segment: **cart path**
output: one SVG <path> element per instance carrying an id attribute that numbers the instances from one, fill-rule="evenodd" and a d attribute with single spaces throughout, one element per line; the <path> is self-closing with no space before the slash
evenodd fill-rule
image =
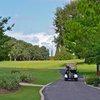
<path id="1" fill-rule="evenodd" d="M 38 87 L 42 87 L 46 85 L 34 84 L 21 82 L 20 85 L 25 86 L 31 86 Z"/>
<path id="2" fill-rule="evenodd" d="M 79 81 L 78 82 L 72 81 L 64 81 L 63 77 L 62 79 L 61 79 L 46 87 L 43 91 L 44 97 L 45 97 L 44 100 L 100 100 L 100 90 L 95 88 L 92 88 L 84 84 L 84 80 L 83 78 L 79 78 Z M 64 70 L 61 71 L 60 69 L 60 72 L 63 72 Z"/>

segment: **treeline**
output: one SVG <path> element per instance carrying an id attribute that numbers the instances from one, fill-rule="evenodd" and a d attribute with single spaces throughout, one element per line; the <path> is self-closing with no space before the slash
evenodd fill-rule
<path id="1" fill-rule="evenodd" d="M 6 36 L 5 33 L 6 31 L 10 31 L 14 25 L 14 24 L 10 26 L 7 26 L 8 22 L 10 18 L 11 17 L 5 18 L 0 17 L 0 60 L 45 60 L 49 59 L 49 50 L 45 48 L 47 47 L 42 46 L 42 47 L 37 46 L 33 46 L 32 44 L 24 42 L 25 41 L 17 40 L 16 39 Z"/>
<path id="2" fill-rule="evenodd" d="M 8 41 L 7 39 L 6 42 L 1 46 L 3 47 L 1 51 L 0 52 L 1 56 L 0 54 L 0 60 L 16 60 L 14 61 L 19 60 L 17 61 L 21 60 L 19 61 L 28 60 L 45 60 L 49 59 L 49 50 L 45 48 L 47 47 L 41 46 L 43 47 L 36 46 L 38 45 L 33 46 L 32 44 L 28 43 L 25 42 L 21 40 L 17 40 L 14 38 L 9 37 L 5 36 L 7 37 L 6 40 L 8 37 Z"/>
<path id="3" fill-rule="evenodd" d="M 38 45 L 33 46 L 32 44 L 24 42 L 24 41 L 13 39 L 15 38 L 10 38 L 10 40 L 5 43 L 6 46 L 10 48 L 8 54 L 9 59 L 12 60 L 16 60 L 14 61 L 18 60 L 22 60 L 20 61 L 25 60 L 45 60 L 49 59 L 49 50 L 45 48 L 47 47 L 41 46 L 43 47 L 36 46 Z"/>

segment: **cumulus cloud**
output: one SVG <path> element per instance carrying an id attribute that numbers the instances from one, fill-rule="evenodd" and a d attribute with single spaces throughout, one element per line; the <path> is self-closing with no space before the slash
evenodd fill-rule
<path id="1" fill-rule="evenodd" d="M 34 45 L 38 45 L 41 46 L 39 47 L 44 46 L 48 49 L 49 49 L 49 51 L 50 55 L 52 50 L 54 55 L 55 51 L 55 44 L 51 41 L 53 41 L 55 35 L 54 31 L 51 30 L 47 32 L 34 33 L 30 33 L 16 32 L 6 32 L 5 34 L 12 37 L 16 38 L 18 40 L 22 40 L 26 42 L 30 43 Z"/>
<path id="2" fill-rule="evenodd" d="M 35 44 L 39 42 L 39 39 L 35 36 L 34 36 L 32 41 L 34 45 Z"/>

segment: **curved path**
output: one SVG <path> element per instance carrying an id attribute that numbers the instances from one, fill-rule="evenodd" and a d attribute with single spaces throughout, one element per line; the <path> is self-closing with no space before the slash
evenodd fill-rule
<path id="1" fill-rule="evenodd" d="M 45 97 L 44 100 L 100 100 L 100 90 L 95 88 L 92 88 L 84 84 L 84 82 L 83 78 L 80 77 L 78 82 L 72 81 L 64 81 L 64 80 L 63 78 L 46 87 L 43 91 L 44 97 Z M 60 70 L 60 71 L 63 75 L 64 71 L 64 70 Z"/>

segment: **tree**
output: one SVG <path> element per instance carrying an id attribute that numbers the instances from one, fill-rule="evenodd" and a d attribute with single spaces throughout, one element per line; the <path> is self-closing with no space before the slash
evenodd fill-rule
<path id="1" fill-rule="evenodd" d="M 22 45 L 18 42 L 17 42 L 12 46 L 11 51 L 9 54 L 11 55 L 12 59 L 14 59 L 16 61 L 19 56 L 21 56 L 22 49 Z"/>
<path id="2" fill-rule="evenodd" d="M 45 49 L 47 48 L 43 46 L 41 47 L 40 47 L 36 45 L 37 46 L 34 46 L 33 59 L 36 60 L 48 60 L 49 58 L 49 50 L 47 49 Z"/>
<path id="3" fill-rule="evenodd" d="M 11 26 L 7 26 L 8 22 L 10 18 L 11 17 L 5 18 L 0 17 L 0 60 L 2 60 L 8 57 L 8 53 L 9 49 L 5 44 L 5 42 L 9 40 L 10 38 L 4 34 L 6 31 L 10 31 L 14 25 L 14 24 Z"/>
<path id="4" fill-rule="evenodd" d="M 39 49 L 42 51 L 40 51 L 42 56 L 41 60 L 48 60 L 49 58 L 49 51 L 50 50 L 46 49 L 47 48 L 43 46 Z"/>
<path id="5" fill-rule="evenodd" d="M 94 1 L 96 0 L 80 0 L 78 1 L 74 1 L 69 4 L 66 4 L 62 10 L 63 13 L 62 13 L 59 15 L 63 17 L 62 21 L 63 19 L 64 24 L 60 24 L 61 26 L 62 28 L 63 26 L 63 30 L 64 38 L 63 36 L 64 45 L 67 49 L 69 52 L 74 53 L 79 57 L 77 58 L 86 58 L 86 57 L 88 53 L 93 51 L 95 47 L 96 46 L 97 46 L 99 40 L 100 34 L 99 35 L 100 31 L 100 1 L 98 0 Z M 57 30 L 58 29 L 60 29 L 59 26 L 58 27 L 56 23 Z M 61 20 L 60 19 L 61 18 L 55 17 L 58 18 L 57 20 Z M 59 34 L 58 36 L 60 36 Z"/>
<path id="6" fill-rule="evenodd" d="M 20 60 L 45 60 L 49 59 L 49 51 L 45 48 L 47 47 L 42 46 L 44 47 L 35 46 L 31 45 L 33 44 L 27 43 L 21 40 L 17 40 L 13 38 L 10 38 L 10 40 L 6 42 L 6 46 L 9 47 L 9 53 L 8 53 L 11 61 L 12 60 L 16 60 L 14 61 L 18 60 L 22 61 Z"/>
<path id="7" fill-rule="evenodd" d="M 62 8 L 57 8 L 57 10 L 55 14 L 55 17 L 54 24 L 56 28 L 55 30 L 57 34 L 60 34 L 56 37 L 55 37 L 54 41 L 56 44 L 56 48 L 58 52 L 59 52 L 61 48 L 64 44 L 63 35 L 64 32 L 63 29 L 64 31 L 63 26 L 64 23 L 63 20 L 64 22 L 63 17 L 63 12 Z"/>
<path id="8" fill-rule="evenodd" d="M 73 55 L 66 50 L 66 48 L 62 47 L 60 52 L 57 52 L 54 58 L 56 60 L 69 60 L 73 58 Z"/>
<path id="9" fill-rule="evenodd" d="M 54 22 L 55 30 L 58 35 L 59 36 L 55 37 L 54 41 L 56 44 L 56 50 L 59 52 L 64 45 L 64 40 L 65 26 L 64 25 L 66 20 L 68 20 L 72 18 L 72 14 L 73 16 L 77 13 L 75 12 L 76 8 L 76 2 L 71 2 L 71 4 L 68 4 L 63 7 L 65 8 L 62 8 L 58 7 L 56 11 L 55 16 Z"/>

